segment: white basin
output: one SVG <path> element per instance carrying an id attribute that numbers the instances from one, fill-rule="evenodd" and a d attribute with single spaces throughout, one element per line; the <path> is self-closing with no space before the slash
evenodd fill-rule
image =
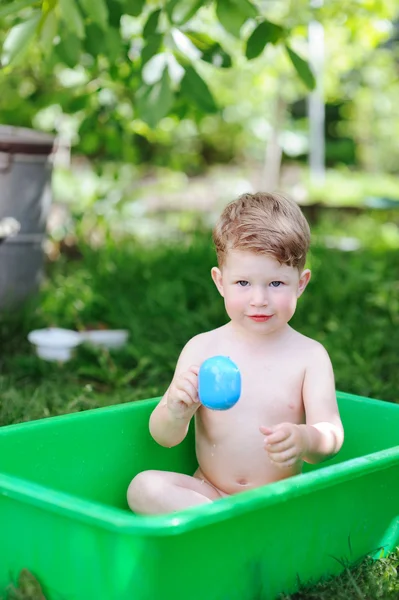
<path id="1" fill-rule="evenodd" d="M 96 346 L 105 347 L 111 349 L 115 349 L 123 347 L 126 343 L 130 333 L 125 329 L 116 330 L 91 330 L 81 331 L 79 334 L 82 340 Z"/>
<path id="2" fill-rule="evenodd" d="M 34 330 L 28 334 L 28 339 L 35 347 L 37 355 L 41 358 L 50 361 L 65 362 L 71 358 L 73 349 L 83 341 L 79 333 L 73 330 L 58 328 L 45 328 L 47 329 Z"/>

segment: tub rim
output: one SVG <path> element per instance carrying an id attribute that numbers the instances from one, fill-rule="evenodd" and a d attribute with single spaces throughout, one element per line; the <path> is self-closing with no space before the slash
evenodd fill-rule
<path id="1" fill-rule="evenodd" d="M 189 508 L 171 515 L 145 516 L 134 515 L 128 511 L 59 491 L 33 481 L 0 472 L 0 496 L 12 499 L 98 528 L 129 535 L 167 537 L 181 534 L 240 516 L 257 509 L 274 505 L 310 493 L 315 489 L 323 489 L 332 487 L 349 479 L 353 480 L 374 472 L 388 469 L 395 464 L 399 465 L 399 445 L 398 445 L 316 470 L 308 473 L 302 474 L 236 495 L 224 498 L 213 503 Z M 159 398 L 137 401 L 42 419 L 43 423 L 59 419 L 75 419 L 94 411 L 113 411 L 122 409 L 137 402 L 155 405 Z M 374 405 L 384 402 L 384 410 L 399 411 L 399 405 L 383 401 L 337 391 L 337 397 Z M 36 421 L 26 423 L 4 426 L 0 431 L 0 435 L 6 435 L 17 428 L 35 426 Z"/>

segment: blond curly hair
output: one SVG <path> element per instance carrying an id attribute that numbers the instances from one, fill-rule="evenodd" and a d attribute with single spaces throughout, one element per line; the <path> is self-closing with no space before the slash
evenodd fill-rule
<path id="1" fill-rule="evenodd" d="M 213 236 L 219 267 L 223 266 L 228 251 L 235 249 L 270 255 L 277 259 L 280 263 L 295 267 L 302 271 L 306 261 L 306 257 L 310 244 L 310 229 L 307 221 L 299 207 L 293 200 L 281 194 L 260 192 L 253 194 L 244 194 L 234 201 L 228 204 L 223 211 L 213 231 Z"/>

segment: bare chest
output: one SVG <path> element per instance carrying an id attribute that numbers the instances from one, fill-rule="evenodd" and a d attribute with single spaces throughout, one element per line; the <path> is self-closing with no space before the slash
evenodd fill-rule
<path id="1" fill-rule="evenodd" d="M 237 365 L 241 374 L 242 389 L 240 398 L 237 404 L 229 410 L 223 412 L 203 410 L 201 417 L 208 427 L 217 426 L 222 423 L 236 427 L 254 423 L 267 423 L 271 426 L 280 422 L 287 421 L 300 423 L 303 419 L 302 389 L 304 374 L 304 369 L 300 362 L 291 360 L 275 360 L 271 357 L 253 357 L 230 353 L 230 357 Z"/>

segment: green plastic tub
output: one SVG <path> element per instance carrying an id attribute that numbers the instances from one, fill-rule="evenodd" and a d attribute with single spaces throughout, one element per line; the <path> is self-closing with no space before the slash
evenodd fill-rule
<path id="1" fill-rule="evenodd" d="M 25 567 L 41 581 L 47 600 L 249 600 L 272 599 L 282 592 L 290 593 L 300 586 L 338 572 L 367 554 L 376 555 L 392 550 L 399 539 L 399 405 L 337 393 L 346 435 L 344 446 L 337 458 L 316 467 L 307 467 L 304 474 L 207 505 L 166 516 L 142 517 L 129 513 L 125 494 L 130 480 L 139 471 L 151 468 L 174 470 L 192 474 L 196 468 L 193 431 L 180 446 L 170 449 L 159 447 L 148 434 L 148 418 L 157 400 L 144 401 L 0 428 L 0 595 Z"/>

